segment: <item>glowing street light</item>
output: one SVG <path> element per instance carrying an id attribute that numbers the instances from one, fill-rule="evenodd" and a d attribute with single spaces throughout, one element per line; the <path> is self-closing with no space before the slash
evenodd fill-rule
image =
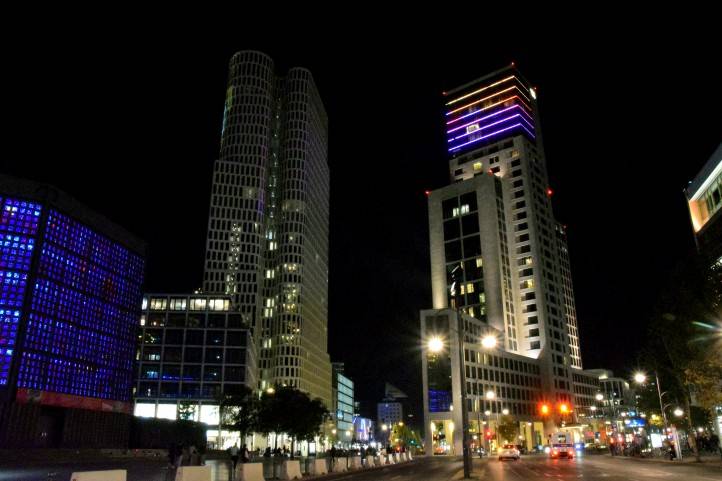
<path id="1" fill-rule="evenodd" d="M 504 415 L 508 415 L 509 414 L 509 410 L 506 408 L 505 407 L 502 411 L 503 416 Z"/>
<path id="2" fill-rule="evenodd" d="M 381 428 L 383 432 L 384 431 L 388 431 L 388 425 L 386 424 L 382 424 Z"/>
<path id="3" fill-rule="evenodd" d="M 493 335 L 487 335 L 482 338 L 482 339 L 481 343 L 484 348 L 489 349 L 496 347 L 497 343 L 497 337 Z"/>
<path id="4" fill-rule="evenodd" d="M 595 397 L 597 401 L 602 401 L 604 398 L 603 394 L 599 393 L 597 393 Z"/>
<path id="5" fill-rule="evenodd" d="M 332 434 L 336 435 L 335 434 L 337 433 L 337 429 L 333 428 L 335 429 L 332 429 L 331 433 L 332 431 Z"/>
<path id="6" fill-rule="evenodd" d="M 595 412 L 597 409 L 597 407 L 595 406 L 590 406 L 590 410 L 593 412 Z"/>
<path id="7" fill-rule="evenodd" d="M 442 338 L 438 336 L 434 336 L 429 339 L 428 343 L 428 347 L 429 351 L 433 353 L 437 353 L 443 350 L 443 346 L 444 344 Z"/>
<path id="8" fill-rule="evenodd" d="M 398 424 L 398 426 L 402 427 L 403 425 L 404 427 L 404 423 L 401 421 L 399 421 Z"/>
<path id="9" fill-rule="evenodd" d="M 491 415 L 491 411 L 489 410 L 487 410 L 483 413 L 487 416 L 490 416 Z"/>
<path id="10" fill-rule="evenodd" d="M 270 387 L 266 389 L 266 393 L 270 395 L 273 395 L 275 393 L 275 389 L 272 387 Z"/>
<path id="11" fill-rule="evenodd" d="M 486 392 L 486 398 L 487 400 L 491 400 L 495 399 L 495 392 L 491 390 L 490 390 Z"/>
<path id="12" fill-rule="evenodd" d="M 646 382 L 647 378 L 646 374 L 642 372 L 639 372 L 635 373 L 633 378 L 635 382 L 639 384 L 643 384 Z"/>
<path id="13" fill-rule="evenodd" d="M 681 417 L 684 415 L 684 411 L 682 409 L 678 408 L 676 408 L 673 413 L 677 417 Z"/>

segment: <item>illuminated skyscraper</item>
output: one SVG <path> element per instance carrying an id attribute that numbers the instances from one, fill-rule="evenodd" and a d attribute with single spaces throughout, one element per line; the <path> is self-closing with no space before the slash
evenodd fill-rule
<path id="1" fill-rule="evenodd" d="M 231 58 L 221 138 L 220 158 L 215 162 L 209 218 L 204 277 L 204 292 L 231 295 L 234 310 L 242 313 L 246 322 L 254 327 L 254 336 L 259 342 L 259 389 L 275 384 L 292 385 L 321 398 L 330 406 L 331 396 L 331 370 L 327 348 L 329 172 L 327 161 L 327 117 L 311 73 L 304 68 L 292 68 L 282 77 L 275 73 L 273 61 L 260 52 L 242 51 Z"/>
<path id="2" fill-rule="evenodd" d="M 131 413 L 131 392 L 137 321 L 140 308 L 145 246 L 143 242 L 80 204 L 69 196 L 51 187 L 0 175 L 0 411 L 0 446 L 10 443 L 13 447 L 32 446 L 127 446 L 127 420 L 116 413 Z M 23 406 L 10 408 L 12 402 Z"/>
<path id="3" fill-rule="evenodd" d="M 450 172 L 450 185 L 430 192 L 428 201 L 430 234 L 433 310 L 422 311 L 422 333 L 431 337 L 440 328 L 450 340 L 454 337 L 455 314 L 447 309 L 461 310 L 469 319 L 464 322 L 465 342 L 470 343 L 464 354 L 468 408 L 473 413 L 499 413 L 506 409 L 519 419 L 535 420 L 539 403 L 578 407 L 578 413 L 593 403 L 599 380 L 583 372 L 565 229 L 554 220 L 551 201 L 553 193 L 548 181 L 535 90 L 513 65 L 444 93 L 444 125 Z M 452 384 L 461 382 L 455 363 L 454 345 L 452 341 L 448 361 L 436 355 L 424 356 L 425 410 L 430 419 L 444 419 L 453 404 L 460 403 L 459 394 L 452 394 Z M 492 350 L 480 345 L 481 337 L 494 333 L 498 344 Z"/>

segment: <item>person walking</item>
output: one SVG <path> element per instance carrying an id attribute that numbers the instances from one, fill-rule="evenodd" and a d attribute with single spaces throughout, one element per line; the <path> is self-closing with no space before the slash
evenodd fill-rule
<path id="1" fill-rule="evenodd" d="M 238 444 L 236 443 L 229 449 L 230 457 L 232 462 L 233 472 L 235 472 L 239 457 L 239 451 Z"/>
<path id="2" fill-rule="evenodd" d="M 243 444 L 240 453 L 240 458 L 242 463 L 248 463 L 250 460 L 249 455 L 249 451 L 246 444 Z"/>

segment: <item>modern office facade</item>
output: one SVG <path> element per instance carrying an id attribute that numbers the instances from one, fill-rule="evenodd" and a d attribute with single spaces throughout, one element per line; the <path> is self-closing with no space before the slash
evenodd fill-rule
<path id="1" fill-rule="evenodd" d="M 534 423 L 542 420 L 549 430 L 553 421 L 572 424 L 579 412 L 592 406 L 599 380 L 583 371 L 565 228 L 554 219 L 551 201 L 553 191 L 548 180 L 536 99 L 536 91 L 512 65 L 445 93 L 444 119 L 450 175 L 449 185 L 428 193 L 433 310 L 422 311 L 424 388 L 427 443 L 432 446 L 433 432 L 450 431 L 443 435 L 451 449 L 460 449 L 460 412 L 449 409 L 460 401 L 461 374 L 454 368 L 453 343 L 448 341 L 445 356 L 429 352 L 425 336 L 443 334 L 447 340 L 457 339 L 458 313 L 463 315 L 466 390 L 470 421 L 483 426 L 483 413 L 509 412 L 528 433 L 522 434 L 529 443 L 539 438 L 524 427 L 537 429 Z M 479 332 L 497 336 L 497 347 L 485 350 L 479 345 Z M 536 407 L 542 405 L 569 410 L 541 420 Z M 452 371 L 445 383 L 433 370 Z M 434 380 L 447 385 L 442 389 L 433 389 Z M 449 430 L 449 422 L 458 434 L 451 443 L 453 429 Z"/>
<path id="2" fill-rule="evenodd" d="M 722 261 L 722 197 L 722 145 L 721 143 L 695 178 L 689 184 L 685 192 L 687 197 L 693 229 L 699 252 L 713 261 Z"/>
<path id="3" fill-rule="evenodd" d="M 334 416 L 337 439 L 343 443 L 348 443 L 353 439 L 355 434 L 354 421 L 354 385 L 353 381 L 344 375 L 344 367 L 343 363 L 332 363 L 332 371 L 333 375 L 332 386 L 333 399 L 332 406 L 332 412 Z"/>
<path id="4" fill-rule="evenodd" d="M 209 425 L 208 441 L 216 444 L 219 425 L 218 396 L 242 394 L 245 388 L 256 389 L 256 348 L 250 328 L 243 314 L 232 310 L 232 300 L 229 296 L 213 295 L 146 294 L 143 298 L 140 319 L 139 343 L 136 354 L 135 416 L 172 419 L 185 419 L 203 422 Z M 229 433 L 223 437 L 227 444 L 237 440 Z"/>
<path id="5" fill-rule="evenodd" d="M 121 429 L 123 418 L 112 414 L 129 414 L 132 409 L 132 370 L 144 267 L 145 243 L 54 187 L 0 175 L 0 401 L 0 446 L 9 441 L 15 446 L 82 446 L 95 442 L 110 446 L 127 443 L 127 429 Z"/>
<path id="6" fill-rule="evenodd" d="M 269 57 L 259 52 L 241 51 L 231 58 L 221 138 L 220 156 L 214 166 L 203 285 L 204 292 L 229 295 L 235 308 L 253 328 L 259 347 L 259 389 L 278 384 L 294 386 L 331 405 L 331 371 L 327 348 L 329 172 L 327 161 L 327 117 L 311 73 L 306 69 L 292 68 L 283 76 L 278 76 Z"/>

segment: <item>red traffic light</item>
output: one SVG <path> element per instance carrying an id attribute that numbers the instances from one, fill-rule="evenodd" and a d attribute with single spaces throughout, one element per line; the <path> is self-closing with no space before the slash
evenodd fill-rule
<path id="1" fill-rule="evenodd" d="M 544 415 L 548 415 L 550 411 L 550 408 L 548 404 L 542 404 L 539 409 L 541 414 Z"/>
<path id="2" fill-rule="evenodd" d="M 569 412 L 569 408 L 568 404 L 564 403 L 561 403 L 559 406 L 559 411 L 564 414 L 568 413 Z"/>

